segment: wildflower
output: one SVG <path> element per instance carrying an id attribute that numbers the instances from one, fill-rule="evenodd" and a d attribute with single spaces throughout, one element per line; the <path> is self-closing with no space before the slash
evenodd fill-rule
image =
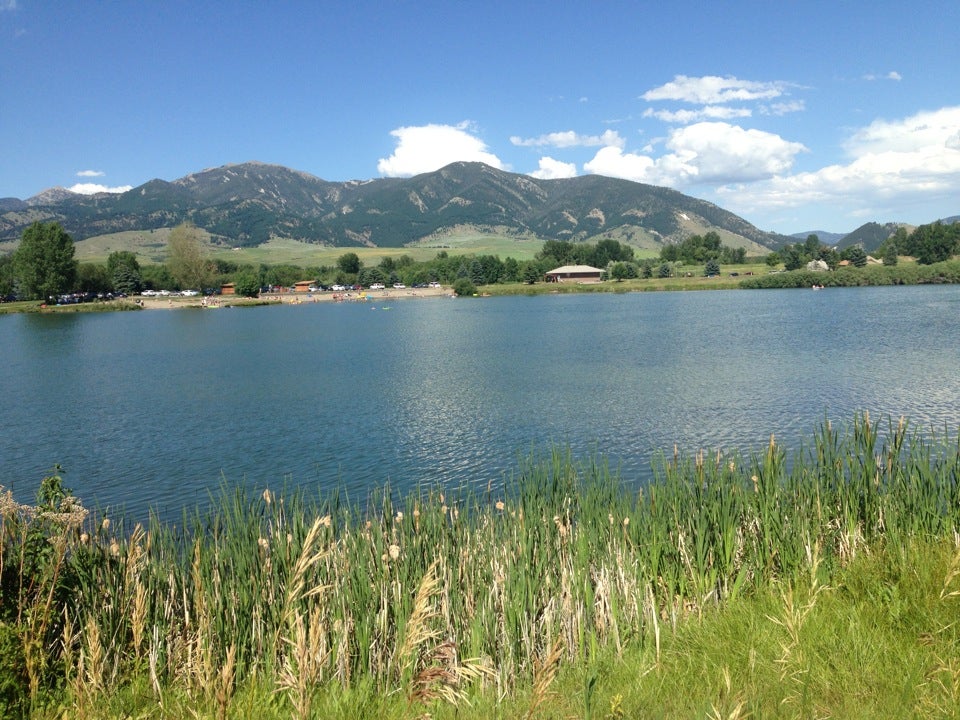
<path id="1" fill-rule="evenodd" d="M 505 505 L 503 501 L 498 500 L 495 505 L 497 511 L 502 511 L 505 509 Z"/>
<path id="2" fill-rule="evenodd" d="M 80 534 L 80 542 L 83 544 L 87 544 L 89 541 L 89 537 L 88 533 L 84 532 Z"/>
<path id="3" fill-rule="evenodd" d="M 105 517 L 102 521 L 101 526 L 101 531 L 105 532 L 109 530 L 110 526 L 110 519 Z"/>
<path id="4" fill-rule="evenodd" d="M 271 504 L 273 498 L 272 494 L 269 489 L 265 489 L 263 493 L 263 499 L 266 504 L 269 505 Z"/>
<path id="5" fill-rule="evenodd" d="M 400 552 L 400 547 L 395 544 L 391 544 L 388 548 L 389 555 L 391 560 L 397 560 L 399 556 Z"/>
<path id="6" fill-rule="evenodd" d="M 735 464 L 734 461 L 730 461 L 728 466 L 729 470 L 731 473 L 734 472 L 735 468 Z"/>
<path id="7" fill-rule="evenodd" d="M 258 537 L 258 544 L 261 549 L 265 551 L 265 552 L 269 550 L 269 543 L 266 538 L 262 537 Z"/>
<path id="8" fill-rule="evenodd" d="M 120 552 L 120 547 L 118 542 L 115 539 L 110 542 L 110 552 L 114 557 L 119 556 Z"/>
<path id="9" fill-rule="evenodd" d="M 398 511 L 396 515 L 396 521 L 398 522 L 402 522 L 404 515 L 402 511 Z"/>
<path id="10" fill-rule="evenodd" d="M 623 519 L 623 523 L 622 523 L 625 528 L 628 526 L 629 526 L 630 521 L 629 517 L 624 517 Z"/>

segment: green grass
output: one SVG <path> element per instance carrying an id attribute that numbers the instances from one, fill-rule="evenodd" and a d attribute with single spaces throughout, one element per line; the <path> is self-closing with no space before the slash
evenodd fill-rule
<path id="1" fill-rule="evenodd" d="M 960 581 L 956 534 L 960 528 L 960 440 L 913 431 L 905 422 L 872 423 L 865 414 L 839 428 L 824 422 L 805 451 L 788 454 L 772 440 L 767 450 L 747 456 L 676 452 L 657 462 L 655 479 L 643 489 L 629 488 L 597 456 L 578 460 L 562 449 L 524 459 L 504 485 L 474 491 L 432 487 L 399 494 L 384 486 L 364 498 L 246 493 L 226 486 L 210 509 L 144 528 L 80 517 L 67 498 L 46 492 L 45 512 L 34 512 L 1 495 L 3 592 L 0 640 L 10 646 L 0 665 L 0 703 L 30 708 L 35 717 L 180 717 L 193 714 L 205 717 L 578 717 L 876 717 L 885 706 L 918 717 L 939 717 L 960 698 L 960 625 L 955 624 Z M 4 680 L 27 678 L 19 696 Z"/>
<path id="2" fill-rule="evenodd" d="M 366 266 L 376 265 L 385 257 L 397 258 L 406 254 L 418 262 L 432 259 L 443 249 L 451 255 L 488 254 L 525 260 L 532 259 L 542 246 L 542 241 L 529 238 L 518 238 L 473 232 L 426 240 L 414 246 L 395 248 L 333 247 L 286 239 L 275 239 L 255 247 L 232 248 L 209 243 L 209 235 L 203 232 L 212 257 L 240 264 L 291 264 L 303 267 L 332 266 L 343 253 L 356 252 Z M 105 263 L 110 253 L 120 250 L 133 251 L 142 264 L 164 263 L 166 259 L 166 242 L 171 229 L 159 229 L 152 231 L 131 231 L 92 237 L 76 243 L 76 256 L 79 261 Z"/>

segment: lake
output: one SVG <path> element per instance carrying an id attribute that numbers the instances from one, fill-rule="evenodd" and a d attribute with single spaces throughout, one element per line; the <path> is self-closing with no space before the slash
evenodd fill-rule
<path id="1" fill-rule="evenodd" d="M 627 481 L 641 483 L 651 477 L 651 463 L 658 452 L 763 449 L 772 434 L 791 448 L 808 439 L 824 419 L 844 423 L 864 409 L 874 417 L 907 417 L 916 426 L 956 434 L 960 419 L 960 286 L 927 286 L 773 291 L 714 291 L 415 300 L 370 303 L 86 314 L 0 316 L 2 424 L 0 435 L 0 482 L 22 501 L 31 501 L 40 480 L 56 462 L 63 466 L 65 482 L 89 506 L 118 506 L 138 517 L 150 506 L 167 517 L 206 500 L 224 481 L 257 490 L 295 485 L 322 491 L 339 485 L 360 501 L 378 484 L 403 489 L 420 483 L 487 487 L 518 467 L 517 458 L 555 446 L 570 447 L 579 459 L 602 453 Z"/>

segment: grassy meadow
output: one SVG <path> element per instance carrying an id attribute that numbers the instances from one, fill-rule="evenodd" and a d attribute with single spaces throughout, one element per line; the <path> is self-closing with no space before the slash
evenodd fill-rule
<path id="1" fill-rule="evenodd" d="M 366 266 L 375 266 L 385 257 L 398 258 L 404 254 L 419 262 L 432 259 L 442 250 L 451 255 L 487 254 L 526 260 L 532 259 L 542 246 L 542 241 L 536 239 L 470 232 L 423 240 L 419 244 L 398 248 L 333 247 L 286 239 L 275 239 L 255 247 L 233 248 L 211 243 L 208 233 L 201 231 L 206 241 L 211 257 L 241 264 L 287 264 L 305 267 L 333 266 L 342 254 L 355 251 Z M 166 243 L 171 230 L 165 228 L 151 231 L 131 231 L 93 237 L 75 243 L 76 257 L 81 262 L 105 263 L 110 253 L 120 250 L 133 251 L 141 264 L 158 264 L 166 261 Z M 648 251 L 651 258 L 655 253 Z"/>
<path id="2" fill-rule="evenodd" d="M 56 471 L 43 480 L 36 506 L 19 505 L 8 492 L 0 496 L 0 712 L 4 717 L 415 718 L 828 717 L 955 717 L 960 703 L 960 441 L 861 416 L 838 428 L 825 421 L 804 450 L 788 453 L 771 438 L 768 449 L 748 456 L 677 452 L 661 457 L 650 485 L 627 488 L 599 457 L 575 458 L 561 448 L 524 459 L 509 478 L 480 490 L 425 487 L 401 494 L 382 486 L 364 498 L 224 487 L 209 509 L 185 514 L 180 522 L 136 525 L 89 512 L 65 490 Z"/>

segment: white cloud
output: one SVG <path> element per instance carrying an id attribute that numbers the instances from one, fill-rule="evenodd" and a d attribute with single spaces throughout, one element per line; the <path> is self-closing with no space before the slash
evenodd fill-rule
<path id="1" fill-rule="evenodd" d="M 945 147 L 948 143 L 950 138 L 960 132 L 960 106 L 943 108 L 935 111 L 924 111 L 904 119 L 892 121 L 876 120 L 869 125 L 856 131 L 843 145 L 849 155 L 856 158 L 871 154 L 887 152 L 907 152 L 920 150 L 934 146 Z"/>
<path id="2" fill-rule="evenodd" d="M 397 146 L 390 157 L 378 159 L 377 170 L 382 175 L 393 177 L 404 177 L 433 171 L 455 161 L 473 161 L 482 162 L 499 169 L 505 168 L 499 158 L 489 152 L 485 143 L 469 132 L 471 127 L 469 123 L 461 123 L 455 126 L 434 124 L 398 128 L 390 132 L 397 140 Z"/>
<path id="3" fill-rule="evenodd" d="M 884 80 L 899 81 L 903 79 L 900 73 L 896 71 L 891 71 L 883 75 L 871 74 L 865 75 L 863 79 L 869 81 Z"/>
<path id="4" fill-rule="evenodd" d="M 696 184 L 751 182 L 772 177 L 791 168 L 796 155 L 807 150 L 802 144 L 785 140 L 778 135 L 758 130 L 748 130 L 723 122 L 701 122 L 672 131 L 664 144 L 669 152 L 655 159 L 646 155 L 623 152 L 616 148 L 603 148 L 583 167 L 589 172 L 674 187 Z"/>
<path id="5" fill-rule="evenodd" d="M 13 11 L 17 9 L 17 0 L 0 0 L 0 11 Z"/>
<path id="6" fill-rule="evenodd" d="M 765 82 L 742 80 L 732 76 L 724 77 L 714 76 L 692 77 L 677 74 L 672 81 L 644 93 L 641 98 L 648 101 L 666 100 L 679 101 L 695 104 L 709 105 L 756 100 L 766 100 L 783 96 L 787 84 L 779 81 Z"/>
<path id="7" fill-rule="evenodd" d="M 655 172 L 655 161 L 648 156 L 632 153 L 625 153 L 619 148 L 608 146 L 599 150 L 592 160 L 584 164 L 584 168 L 587 172 L 611 177 L 615 177 L 643 182 L 653 182 L 653 176 Z"/>
<path id="8" fill-rule="evenodd" d="M 77 177 L 101 177 L 105 175 L 105 173 L 101 171 L 91 170 L 83 170 L 76 173 Z"/>
<path id="9" fill-rule="evenodd" d="M 549 157 L 542 157 L 539 161 L 539 170 L 529 173 L 533 177 L 541 179 L 560 179 L 576 177 L 577 173 L 576 164 L 562 162 Z"/>
<path id="10" fill-rule="evenodd" d="M 804 111 L 805 109 L 805 103 L 802 99 L 776 103 L 760 106 L 760 112 L 765 115 L 782 116 L 790 113 Z"/>
<path id="11" fill-rule="evenodd" d="M 764 208 L 796 207 L 816 202 L 845 207 L 851 215 L 864 212 L 882 212 L 887 216 L 897 204 L 960 197 L 960 106 L 919 113 L 896 121 L 878 120 L 852 134 L 845 146 L 850 158 L 848 164 L 834 164 L 815 171 L 775 177 L 753 185 L 731 185 L 717 190 L 731 206 L 743 211 Z"/>
<path id="12" fill-rule="evenodd" d="M 676 124 L 687 124 L 704 120 L 711 120 L 750 117 L 753 112 L 747 108 L 737 108 L 715 105 L 709 105 L 697 110 L 683 110 L 673 111 L 648 109 L 643 113 L 643 117 L 653 117 L 667 123 Z"/>
<path id="13" fill-rule="evenodd" d="M 775 134 L 754 129 L 747 129 L 721 122 L 701 122 L 672 132 L 666 146 L 685 162 L 697 168 L 698 181 L 707 182 L 751 181 L 769 177 L 787 170 L 792 166 L 796 155 L 807 150 L 801 143 L 788 141 Z"/>
<path id="14" fill-rule="evenodd" d="M 531 147 L 541 147 L 548 146 L 558 148 L 608 146 L 624 147 L 625 143 L 616 130 L 606 130 L 602 135 L 581 135 L 571 130 L 546 134 L 533 138 L 524 139 L 518 136 L 511 136 L 510 141 L 514 146 Z"/>
<path id="15" fill-rule="evenodd" d="M 78 183 L 68 188 L 69 191 L 80 194 L 89 195 L 100 193 L 122 193 L 131 190 L 133 187 L 128 185 L 124 186 L 109 187 L 101 184 L 89 183 Z"/>

